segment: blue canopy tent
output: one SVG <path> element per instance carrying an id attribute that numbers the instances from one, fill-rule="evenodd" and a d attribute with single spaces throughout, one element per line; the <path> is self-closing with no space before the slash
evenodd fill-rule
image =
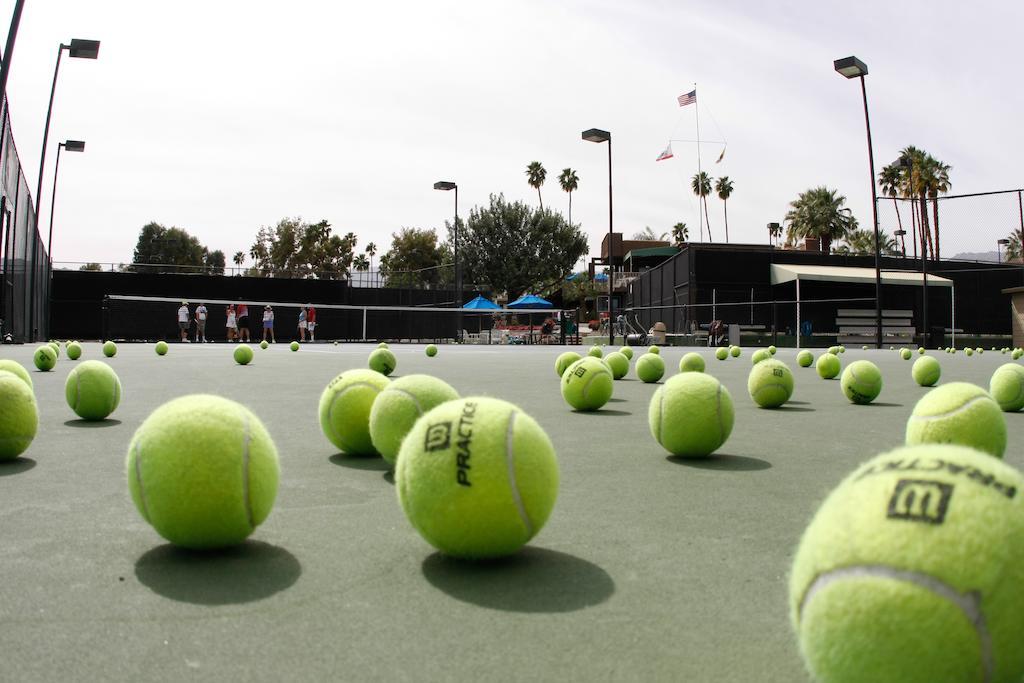
<path id="1" fill-rule="evenodd" d="M 500 309 L 500 306 L 493 302 L 485 298 L 481 295 L 479 295 L 463 305 L 463 309 L 488 310 L 496 310 Z"/>
<path id="2" fill-rule="evenodd" d="M 525 294 L 515 301 L 508 304 L 506 308 L 513 309 L 551 309 L 555 306 L 550 302 L 538 296 L 530 294 Z M 532 343 L 533 335 L 533 329 L 534 323 L 533 318 L 534 312 L 529 312 L 530 322 L 530 340 Z"/>

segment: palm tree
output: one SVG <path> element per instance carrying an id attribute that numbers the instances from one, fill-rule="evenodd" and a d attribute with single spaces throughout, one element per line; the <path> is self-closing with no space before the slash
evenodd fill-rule
<path id="1" fill-rule="evenodd" d="M 363 272 L 368 271 L 370 266 L 366 254 L 358 254 L 353 259 L 352 264 L 356 271 Z"/>
<path id="2" fill-rule="evenodd" d="M 1008 262 L 1011 261 L 1019 261 L 1024 259 L 1024 248 L 1022 248 L 1022 235 L 1021 231 L 1014 230 L 1008 237 L 1009 242 L 1006 246 L 1004 254 L 1004 260 Z"/>
<path id="3" fill-rule="evenodd" d="M 710 242 L 713 242 L 707 208 L 707 204 L 706 197 L 712 192 L 711 179 L 705 171 L 694 175 L 691 182 L 691 186 L 694 193 L 699 197 L 699 202 L 703 200 L 705 221 L 708 227 L 708 238 Z M 701 235 L 702 240 L 704 235 Z"/>
<path id="4" fill-rule="evenodd" d="M 634 233 L 632 237 L 634 240 L 649 241 L 666 241 L 668 237 L 668 233 L 664 232 L 659 235 L 654 232 L 650 226 L 645 226 L 644 230 Z"/>
<path id="5" fill-rule="evenodd" d="M 365 253 L 369 256 L 369 261 L 368 270 L 372 272 L 373 266 L 373 258 L 378 251 L 377 245 L 373 242 L 369 242 L 365 248 Z"/>
<path id="6" fill-rule="evenodd" d="M 919 209 L 918 224 L 920 228 L 920 241 L 922 258 L 929 258 L 929 253 L 933 258 L 935 253 L 929 223 L 926 198 L 935 160 L 922 150 L 913 146 L 909 146 L 900 151 L 900 157 L 906 165 L 903 169 L 903 190 L 904 196 L 917 200 Z"/>
<path id="7" fill-rule="evenodd" d="M 528 178 L 528 184 L 537 190 L 541 210 L 543 210 L 543 205 L 540 190 L 546 179 L 546 171 L 540 161 L 534 161 L 529 164 L 526 171 Z"/>
<path id="8" fill-rule="evenodd" d="M 934 257 L 937 262 L 941 257 L 939 238 L 939 215 L 937 198 L 939 194 L 948 192 L 951 187 L 949 176 L 950 166 L 928 155 L 929 167 L 928 166 L 927 185 L 928 197 L 932 200 L 934 241 L 935 248 Z"/>
<path id="9" fill-rule="evenodd" d="M 787 242 L 795 242 L 798 238 L 817 237 L 821 239 L 821 250 L 828 253 L 833 240 L 843 239 L 858 227 L 857 221 L 849 208 L 844 206 L 847 198 L 823 186 L 804 191 L 790 204 L 792 208 L 787 213 L 785 219 L 789 224 L 787 232 Z"/>
<path id="10" fill-rule="evenodd" d="M 715 187 L 718 197 L 723 201 L 723 205 L 725 218 L 725 227 L 726 243 L 729 243 L 728 229 L 727 206 L 727 202 L 734 188 L 733 183 L 726 175 L 717 180 Z"/>
<path id="11" fill-rule="evenodd" d="M 844 237 L 845 244 L 837 248 L 837 253 L 864 255 L 873 255 L 875 251 L 875 235 L 873 230 L 863 229 L 854 229 Z M 900 255 L 901 251 L 894 237 L 880 230 L 879 235 L 879 252 L 884 255 Z"/>
<path id="12" fill-rule="evenodd" d="M 679 222 L 673 226 L 672 231 L 673 246 L 679 248 L 688 241 L 688 228 L 685 223 Z"/>
<path id="13" fill-rule="evenodd" d="M 782 233 L 782 226 L 776 223 L 769 223 L 768 226 L 769 235 L 772 246 L 775 246 L 776 241 L 781 237 Z"/>
<path id="14" fill-rule="evenodd" d="M 576 172 L 570 168 L 564 168 L 558 179 L 562 190 L 568 193 L 569 199 L 568 222 L 572 225 L 571 215 L 572 203 L 572 193 L 578 189 L 578 184 L 579 180 Z"/>
<path id="15" fill-rule="evenodd" d="M 233 261 L 236 266 L 240 268 L 243 264 L 245 259 L 245 254 L 241 251 L 237 251 L 233 257 Z"/>
<path id="16" fill-rule="evenodd" d="M 902 183 L 902 172 L 898 160 L 884 167 L 879 174 L 879 183 L 882 193 L 892 198 L 898 223 L 899 230 L 904 232 L 900 237 L 901 244 L 904 255 L 905 253 L 905 231 L 903 231 L 902 221 L 897 200 Z"/>

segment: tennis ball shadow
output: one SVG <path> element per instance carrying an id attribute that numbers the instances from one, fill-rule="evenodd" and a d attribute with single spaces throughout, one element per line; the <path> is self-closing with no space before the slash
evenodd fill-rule
<path id="1" fill-rule="evenodd" d="M 423 575 L 432 585 L 457 600 L 496 610 L 530 613 L 561 613 L 575 611 L 600 604 L 608 600 L 615 590 L 614 581 L 601 567 L 577 557 L 557 551 L 528 546 L 510 557 L 481 561 L 461 560 L 435 552 L 422 562 Z"/>
<path id="2" fill-rule="evenodd" d="M 631 412 L 608 409 L 601 408 L 596 410 L 589 411 L 585 410 L 573 410 L 572 413 L 577 415 L 596 416 L 628 416 L 633 414 Z"/>
<path id="3" fill-rule="evenodd" d="M 0 477 L 19 474 L 29 470 L 36 466 L 36 461 L 30 458 L 21 457 L 13 459 L 0 461 Z"/>
<path id="4" fill-rule="evenodd" d="M 385 472 L 391 469 L 391 465 L 378 455 L 353 455 L 345 453 L 337 453 L 329 457 L 329 461 L 333 464 L 343 467 L 353 469 Z"/>
<path id="5" fill-rule="evenodd" d="M 298 580 L 302 569 L 297 559 L 285 549 L 262 542 L 249 540 L 237 546 L 220 550 L 204 551 L 188 550 L 168 543 L 149 550 L 135 562 L 135 574 L 139 581 L 159 595 L 181 602 L 208 605 L 242 604 L 263 599 L 288 588 Z"/>
<path id="6" fill-rule="evenodd" d="M 99 428 L 116 426 L 122 424 L 120 420 L 108 418 L 101 420 L 96 420 L 74 419 L 65 421 L 63 425 L 78 428 Z"/>
<path id="7" fill-rule="evenodd" d="M 667 455 L 666 460 L 675 464 L 682 465 L 699 469 L 729 471 L 755 471 L 769 469 L 773 466 L 770 462 L 757 458 L 746 456 L 717 454 L 704 458 L 691 458 Z"/>

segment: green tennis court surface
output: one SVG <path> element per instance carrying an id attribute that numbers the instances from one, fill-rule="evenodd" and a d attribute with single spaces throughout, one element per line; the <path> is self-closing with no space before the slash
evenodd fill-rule
<path id="1" fill-rule="evenodd" d="M 74 363 L 63 355 L 54 372 L 35 372 L 31 347 L 2 347 L 0 358 L 13 358 L 31 369 L 40 411 L 40 432 L 23 458 L 0 466 L 0 617 L 5 625 L 0 677 L 5 680 L 551 680 L 806 681 L 787 614 L 787 574 L 799 535 L 824 496 L 860 461 L 902 443 L 905 421 L 924 390 L 911 380 L 909 362 L 890 351 L 847 351 L 842 364 L 865 356 L 880 365 L 886 385 L 875 404 L 857 407 L 844 399 L 837 380 L 826 381 L 795 363 L 795 349 L 778 351 L 797 379 L 793 400 L 781 410 L 757 409 L 745 391 L 752 348 L 737 359 L 718 361 L 704 348 L 707 371 L 725 382 L 737 407 L 733 434 L 715 457 L 694 462 L 667 457 L 647 431 L 647 406 L 656 386 L 638 382 L 632 369 L 603 411 L 573 414 L 561 399 L 553 363 L 564 347 L 441 347 L 437 358 L 425 358 L 422 346 L 391 346 L 399 361 L 395 375 L 430 372 L 450 382 L 462 395 L 489 394 L 517 403 L 548 431 L 559 455 L 562 490 L 549 523 L 524 551 L 502 562 L 470 563 L 443 558 L 421 539 L 404 517 L 383 460 L 341 456 L 320 432 L 316 407 L 324 385 L 345 368 L 363 367 L 372 345 L 307 345 L 295 354 L 282 343 L 257 351 L 251 366 L 237 366 L 228 345 L 175 345 L 160 359 L 149 345 L 122 345 L 110 363 L 121 377 L 125 397 L 110 421 L 89 424 L 78 420 L 64 402 L 64 380 Z M 280 450 L 282 477 L 275 509 L 247 543 L 234 550 L 203 554 L 171 548 L 141 519 L 129 498 L 123 468 L 128 441 L 143 419 L 166 400 L 196 391 L 215 393 L 244 403 L 262 418 Z M 933 352 L 943 365 L 942 382 L 964 379 L 987 388 L 989 375 L 1009 356 L 990 352 L 970 358 Z M 1010 465 L 1023 466 L 1024 415 L 1007 414 Z M 669 377 L 687 349 L 662 349 Z M 82 359 L 103 359 L 99 344 L 85 344 Z"/>

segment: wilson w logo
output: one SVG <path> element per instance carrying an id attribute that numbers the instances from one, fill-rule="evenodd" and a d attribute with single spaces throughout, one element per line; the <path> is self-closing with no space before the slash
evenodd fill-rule
<path id="1" fill-rule="evenodd" d="M 936 481 L 903 479 L 898 481 L 888 506 L 887 517 L 891 519 L 899 519 L 938 525 L 943 524 L 954 488 L 951 484 Z"/>

